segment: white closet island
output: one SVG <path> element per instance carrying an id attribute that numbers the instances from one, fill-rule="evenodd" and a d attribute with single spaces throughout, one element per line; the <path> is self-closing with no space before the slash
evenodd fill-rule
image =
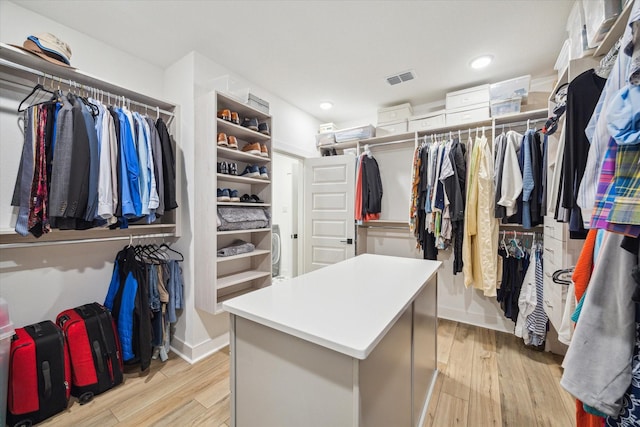
<path id="1" fill-rule="evenodd" d="M 437 373 L 436 343 L 437 337 L 437 292 L 436 273 L 442 262 L 378 255 L 364 254 L 278 284 L 223 302 L 223 308 L 231 313 L 231 421 L 233 426 L 295 427 L 330 426 L 421 426 Z"/>

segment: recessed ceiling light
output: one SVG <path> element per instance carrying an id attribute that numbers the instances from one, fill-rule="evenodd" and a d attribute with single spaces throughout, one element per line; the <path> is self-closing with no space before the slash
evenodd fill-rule
<path id="1" fill-rule="evenodd" d="M 324 110 L 328 110 L 332 108 L 333 106 L 334 105 L 330 102 L 326 101 L 320 103 L 320 108 Z"/>
<path id="2" fill-rule="evenodd" d="M 491 55 L 486 55 L 479 57 L 471 61 L 470 66 L 474 69 L 481 69 L 487 66 L 492 62 L 493 58 Z"/>

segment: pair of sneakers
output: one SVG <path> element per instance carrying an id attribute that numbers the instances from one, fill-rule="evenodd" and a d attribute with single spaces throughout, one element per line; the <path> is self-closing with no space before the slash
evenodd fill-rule
<path id="1" fill-rule="evenodd" d="M 254 143 L 247 143 L 242 149 L 242 151 L 250 154 L 259 155 L 259 156 L 268 158 L 269 156 L 267 145 L 256 142 Z"/>
<path id="2" fill-rule="evenodd" d="M 268 136 L 270 136 L 269 126 L 267 122 L 263 122 L 259 123 L 257 118 L 249 118 L 245 117 L 242 122 L 242 126 Z"/>
<path id="3" fill-rule="evenodd" d="M 237 138 L 231 135 L 229 136 L 222 132 L 218 134 L 217 140 L 217 144 L 218 146 L 222 146 L 234 149 L 238 149 L 238 145 Z"/>
<path id="4" fill-rule="evenodd" d="M 217 172 L 223 174 L 236 175 L 238 174 L 238 170 L 237 163 L 231 162 L 226 162 L 222 161 L 224 162 L 217 162 Z"/>
<path id="5" fill-rule="evenodd" d="M 238 191 L 234 189 L 227 189 L 229 188 L 223 189 L 217 188 L 217 201 L 220 202 L 240 202 L 240 199 Z"/>
<path id="6" fill-rule="evenodd" d="M 268 180 L 269 178 L 267 167 L 263 166 L 251 165 L 247 165 L 243 172 L 240 175 L 240 176 L 252 178 L 256 178 Z"/>
<path id="7" fill-rule="evenodd" d="M 237 112 L 234 112 L 228 109 L 224 109 L 217 112 L 217 117 L 222 119 L 239 125 L 240 124 L 240 120 L 239 116 Z"/>

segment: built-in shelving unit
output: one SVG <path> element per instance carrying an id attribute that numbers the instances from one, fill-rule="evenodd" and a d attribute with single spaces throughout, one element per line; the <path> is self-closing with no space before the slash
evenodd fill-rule
<path id="1" fill-rule="evenodd" d="M 91 88 L 108 92 L 114 101 L 116 95 L 125 98 L 129 109 L 154 117 L 161 116 L 169 126 L 169 130 L 174 136 L 179 134 L 177 127 L 181 121 L 174 118 L 178 113 L 177 105 L 138 93 L 75 69 L 58 66 L 7 44 L 0 43 L 0 80 L 15 87 L 24 89 L 25 96 L 36 83 L 45 81 L 47 86 L 55 81 L 55 85 L 66 92 L 70 87 L 81 88 L 89 92 Z M 61 230 L 55 229 L 39 238 L 19 235 L 3 221 L 0 230 L 0 249 L 75 243 L 148 238 L 167 238 L 180 236 L 180 206 L 176 209 L 167 212 L 151 224 L 147 224 L 145 219 L 135 222 L 130 222 L 128 229 L 93 228 L 86 230 Z M 181 162 L 176 162 L 176 197 L 180 205 L 181 177 Z M 7 182 L 3 185 L 13 185 L 13 181 Z M 14 162 L 19 163 L 19 156 Z M 107 94 L 103 97 L 107 101 Z M 3 142 L 16 142 L 7 140 Z M 7 204 L 6 209 L 11 209 Z"/>
<path id="2" fill-rule="evenodd" d="M 203 185 L 196 185 L 196 209 L 195 244 L 196 248 L 195 277 L 196 308 L 215 314 L 222 311 L 221 302 L 271 284 L 271 228 L 218 231 L 213 222 L 219 207 L 234 207 L 252 209 L 266 209 L 270 216 L 272 196 L 271 180 L 219 173 L 213 167 L 214 163 L 224 162 L 237 164 L 237 173 L 241 174 L 247 165 L 266 167 L 270 179 L 271 170 L 271 137 L 219 118 L 216 112 L 225 109 L 238 113 L 241 123 L 245 117 L 254 118 L 272 128 L 271 116 L 220 92 L 212 92 L 197 99 L 196 136 L 196 176 Z M 237 190 L 239 195 L 256 195 L 263 203 L 237 202 L 217 202 L 214 188 Z M 251 252 L 227 257 L 216 257 L 217 251 L 232 244 L 238 240 L 252 243 L 256 248 Z M 258 143 L 265 147 L 270 156 L 266 157 L 241 151 L 244 145 Z M 238 141 L 238 149 L 217 145 L 218 133 L 225 133 L 227 137 L 234 136 Z"/>

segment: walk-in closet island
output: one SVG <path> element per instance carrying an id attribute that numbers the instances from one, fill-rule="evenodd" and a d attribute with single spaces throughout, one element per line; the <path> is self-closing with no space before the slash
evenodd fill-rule
<path id="1" fill-rule="evenodd" d="M 275 285 L 223 302 L 223 308 L 231 313 L 231 426 L 391 426 L 421 426 L 436 376 L 437 279 L 436 273 L 442 262 L 368 254 L 364 254 Z"/>

